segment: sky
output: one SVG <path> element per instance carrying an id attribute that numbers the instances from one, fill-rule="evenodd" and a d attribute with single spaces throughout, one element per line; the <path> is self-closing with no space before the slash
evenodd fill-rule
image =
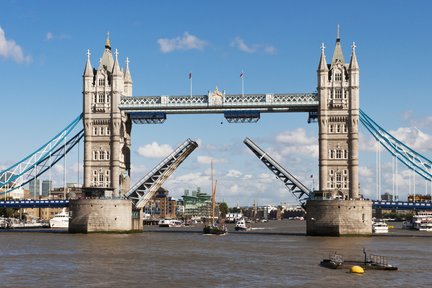
<path id="1" fill-rule="evenodd" d="M 229 94 L 241 93 L 240 72 L 244 72 L 244 93 L 288 93 L 315 92 L 317 84 L 316 72 L 323 42 L 328 63 L 332 57 L 338 24 L 345 61 L 349 61 L 352 42 L 356 43 L 356 53 L 360 68 L 360 105 L 362 110 L 393 135 L 428 158 L 432 159 L 432 124 L 430 84 L 432 80 L 432 17 L 432 2 L 428 1 L 240 1 L 44 1 L 5 1 L 0 1 L 0 119 L 4 131 L 0 147 L 0 170 L 5 169 L 34 151 L 50 139 L 82 112 L 82 77 L 89 48 L 94 68 L 102 55 L 106 37 L 109 31 L 112 49 L 118 49 L 121 67 L 128 56 L 135 96 L 186 95 L 190 93 L 189 73 L 193 74 L 193 95 L 203 95 L 217 87 Z M 210 192 L 210 162 L 214 162 L 214 177 L 217 181 L 217 200 L 227 202 L 229 206 L 264 205 L 295 204 L 296 200 L 285 187 L 242 143 L 247 136 L 310 188 L 318 188 L 318 128 L 316 123 L 307 124 L 307 113 L 267 113 L 255 124 L 228 124 L 221 115 L 170 115 L 163 125 L 134 125 L 132 129 L 132 183 L 136 182 L 186 139 L 196 140 L 200 145 L 163 185 L 175 199 L 181 197 L 185 189 Z M 381 152 L 381 193 L 397 193 L 403 201 L 409 193 L 423 194 L 432 192 L 431 184 L 411 174 L 401 163 L 394 181 L 393 158 L 386 152 Z M 360 192 L 367 198 L 377 199 L 377 147 L 366 129 L 360 128 Z M 82 146 L 72 151 L 66 160 L 67 182 L 82 182 Z M 55 187 L 63 187 L 63 162 L 55 166 L 51 175 Z"/>

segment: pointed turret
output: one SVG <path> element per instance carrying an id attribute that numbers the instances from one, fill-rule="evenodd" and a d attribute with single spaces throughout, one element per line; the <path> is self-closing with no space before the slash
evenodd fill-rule
<path id="1" fill-rule="evenodd" d="M 129 60 L 130 59 L 126 58 L 126 65 L 124 75 L 124 95 L 127 96 L 132 96 L 132 81 L 130 72 L 129 67 Z"/>
<path id="2" fill-rule="evenodd" d="M 352 53 L 350 62 L 349 66 L 349 70 L 353 71 L 354 70 L 358 70 L 359 68 L 359 67 L 356 56 L 355 49 L 356 47 L 355 42 L 353 42 L 352 47 Z"/>
<path id="3" fill-rule="evenodd" d="M 93 69 L 91 65 L 90 58 L 90 51 L 88 48 L 87 55 L 87 60 L 85 68 L 83 75 L 83 76 L 88 77 L 93 77 Z"/>
<path id="4" fill-rule="evenodd" d="M 132 83 L 131 74 L 130 75 L 129 64 L 129 60 L 130 59 L 126 58 L 126 65 L 124 75 L 124 82 L 127 83 Z"/>
<path id="5" fill-rule="evenodd" d="M 337 30 L 337 35 L 336 44 L 332 59 L 331 65 L 333 66 L 338 60 L 343 64 L 344 64 L 344 59 L 341 45 L 340 41 L 340 37 L 339 24 Z"/>
<path id="6" fill-rule="evenodd" d="M 322 72 L 324 71 L 328 71 L 328 67 L 326 61 L 326 59 L 324 51 L 325 47 L 323 42 L 321 45 L 321 54 L 320 61 L 318 69 L 318 71 Z"/>
<path id="7" fill-rule="evenodd" d="M 120 76 L 122 74 L 121 71 L 121 70 L 118 63 L 118 54 L 119 54 L 117 49 L 116 48 L 115 55 L 115 60 L 113 66 L 112 72 L 113 76 Z"/>

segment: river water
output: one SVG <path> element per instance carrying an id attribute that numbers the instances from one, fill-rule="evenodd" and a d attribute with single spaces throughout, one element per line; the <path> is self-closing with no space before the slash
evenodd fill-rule
<path id="1" fill-rule="evenodd" d="M 201 234 L 201 227 L 165 228 L 146 226 L 144 233 L 126 234 L 69 234 L 63 231 L 49 230 L 18 232 L 0 231 L 0 287 L 7 287 L 276 287 L 432 287 L 432 232 L 407 231 L 394 227 L 388 235 L 367 237 L 305 237 L 305 221 L 271 221 L 267 223 L 253 224 L 254 230 L 247 232 L 233 232 L 223 236 L 206 236 Z M 347 269 L 332 270 L 319 266 L 320 261 L 335 250 L 346 259 L 363 259 L 363 247 L 367 252 L 387 256 L 390 264 L 398 266 L 399 271 L 388 271 L 366 270 L 364 275 L 350 274 Z M 231 225 L 230 231 L 235 231 Z"/>

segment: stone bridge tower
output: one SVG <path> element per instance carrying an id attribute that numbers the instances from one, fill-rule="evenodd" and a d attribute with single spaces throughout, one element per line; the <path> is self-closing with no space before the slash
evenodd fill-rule
<path id="1" fill-rule="evenodd" d="M 127 115 L 118 108 L 121 96 L 132 96 L 132 81 L 127 59 L 125 70 L 121 69 L 118 60 L 118 53 L 116 49 L 114 59 L 112 54 L 109 34 L 106 40 L 105 48 L 97 69 L 92 68 L 90 60 L 90 52 L 87 53 L 87 61 L 83 75 L 83 109 L 84 113 L 83 122 L 85 131 L 84 146 L 84 182 L 83 189 L 87 196 L 99 196 L 118 198 L 128 191 L 130 184 L 130 172 L 131 122 Z"/>
<path id="2" fill-rule="evenodd" d="M 348 235 L 370 235 L 372 231 L 372 202 L 360 199 L 359 194 L 358 165 L 358 149 L 359 101 L 359 68 L 355 51 L 355 43 L 352 47 L 352 54 L 349 64 L 345 63 L 342 51 L 338 28 L 338 34 L 331 64 L 327 64 L 324 52 L 324 44 L 322 48 L 320 62 L 318 68 L 318 83 L 319 107 L 318 111 L 319 131 L 319 191 L 315 192 L 314 199 L 308 200 L 306 206 L 307 235 L 333 236 Z"/>
<path id="3" fill-rule="evenodd" d="M 331 64 L 327 65 L 324 53 L 324 44 L 322 49 L 318 72 L 319 114 L 319 171 L 320 183 L 318 196 L 328 199 L 359 199 L 358 164 L 358 135 L 359 113 L 359 69 L 355 51 L 355 46 L 353 42 L 351 58 L 349 64 L 345 64 L 338 31 L 336 42 Z"/>

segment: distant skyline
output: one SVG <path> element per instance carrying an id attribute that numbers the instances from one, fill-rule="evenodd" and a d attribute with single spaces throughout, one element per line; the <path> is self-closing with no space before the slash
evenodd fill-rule
<path id="1" fill-rule="evenodd" d="M 0 169 L 4 169 L 19 161 L 54 136 L 82 112 L 82 77 L 89 48 L 92 66 L 97 68 L 108 32 L 113 50 L 117 49 L 122 68 L 128 56 L 133 83 L 133 96 L 172 95 L 190 95 L 190 76 L 192 72 L 194 95 L 203 95 L 217 87 L 229 94 L 250 93 L 277 93 L 316 92 L 320 45 L 324 42 L 327 61 L 331 61 L 338 23 L 345 61 L 349 61 L 352 42 L 356 43 L 356 52 L 360 68 L 360 105 L 363 110 L 385 129 L 427 158 L 432 159 L 432 124 L 431 101 L 432 59 L 430 52 L 432 45 L 432 4 L 427 1 L 365 1 L 350 3 L 343 1 L 146 1 L 124 1 L 58 2 L 43 1 L 1 1 L 0 6 L 0 41 L 1 109 L 0 120 L 3 125 L 3 136 L 0 142 Z M 217 198 L 231 205 L 251 205 L 255 201 L 260 205 L 286 203 L 296 203 L 294 197 L 243 144 L 244 137 L 249 137 L 309 187 L 318 187 L 318 128 L 316 123 L 307 124 L 307 113 L 264 113 L 257 124 L 230 124 L 220 115 L 170 115 L 163 125 L 134 125 L 132 129 L 132 183 L 137 181 L 187 138 L 195 139 L 200 145 L 163 185 L 173 197 L 180 198 L 185 189 L 210 192 L 210 161 L 214 161 L 215 177 L 218 181 Z M 360 128 L 360 191 L 367 198 L 376 198 L 376 146 L 365 128 Z M 412 175 L 403 165 L 399 163 L 397 180 L 400 198 L 405 200 L 408 193 L 432 193 L 432 184 Z M 394 191 L 392 161 L 387 152 L 381 152 L 382 193 Z M 75 148 L 67 159 L 67 182 L 77 182 L 79 169 L 82 184 L 82 156 Z M 52 173 L 54 187 L 63 186 L 63 162 L 59 161 Z"/>

